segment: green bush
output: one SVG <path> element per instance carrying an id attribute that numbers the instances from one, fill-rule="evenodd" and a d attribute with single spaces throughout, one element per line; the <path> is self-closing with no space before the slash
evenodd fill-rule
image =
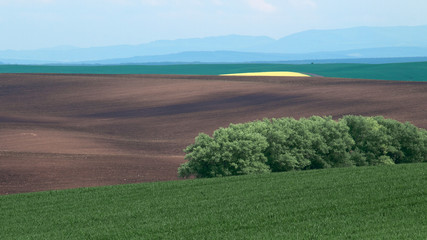
<path id="1" fill-rule="evenodd" d="M 195 143 L 184 149 L 186 162 L 179 167 L 178 172 L 179 176 L 184 177 L 194 176 L 199 177 L 213 177 L 284 171 L 340 167 L 375 165 L 385 165 L 399 163 L 406 163 L 427 161 L 427 131 L 416 127 L 409 123 L 401 123 L 397 121 L 381 117 L 345 116 L 336 122 L 330 117 L 314 117 L 297 120 L 292 118 L 268 119 L 240 124 L 232 124 L 227 128 L 221 128 L 215 131 L 211 137 L 203 133 L 196 137 Z"/>
<path id="2" fill-rule="evenodd" d="M 241 175 L 255 173 L 263 173 L 271 171 L 266 163 L 267 159 L 263 153 L 268 145 L 266 138 L 262 135 L 249 130 L 239 129 L 240 125 L 230 125 L 230 128 L 221 128 L 215 131 L 212 138 L 207 135 L 202 133 L 195 139 L 195 143 L 187 147 L 184 151 L 187 153 L 185 158 L 190 161 L 179 167 L 179 175 L 185 177 L 195 174 L 196 177 L 211 177 L 237 175 Z"/>

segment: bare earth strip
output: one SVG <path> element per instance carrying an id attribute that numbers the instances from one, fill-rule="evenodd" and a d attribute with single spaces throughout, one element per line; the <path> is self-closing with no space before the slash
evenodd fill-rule
<path id="1" fill-rule="evenodd" d="M 226 127 L 230 123 L 238 123 L 272 117 L 308 117 L 314 115 L 332 115 L 335 119 L 347 114 L 366 115 L 381 115 L 401 121 L 409 121 L 422 128 L 427 128 L 427 82 L 409 82 L 295 77 L 195 76 L 151 75 L 71 75 L 49 74 L 0 74 L 0 194 L 6 194 L 57 189 L 177 179 L 177 168 L 184 160 L 183 148 L 192 143 L 199 132 L 211 133 L 219 127 Z"/>

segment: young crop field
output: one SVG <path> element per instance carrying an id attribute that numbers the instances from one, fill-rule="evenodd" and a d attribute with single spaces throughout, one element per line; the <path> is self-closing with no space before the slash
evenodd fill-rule
<path id="1" fill-rule="evenodd" d="M 289 172 L 285 173 L 206 179 L 149 183 L 43 192 L 0 196 L 0 239 L 199 239 L 409 239 L 427 239 L 427 163 L 373 167 L 345 168 Z"/>
<path id="2" fill-rule="evenodd" d="M 262 72 L 285 71 L 314 74 L 326 77 L 369 79 L 410 81 L 427 81 L 426 75 L 427 69 L 427 62 L 416 62 L 414 63 L 371 64 L 303 64 L 299 65 L 285 64 L 194 64 L 172 65 L 115 65 L 107 66 L 90 65 L 74 66 L 56 66 L 40 65 L 36 66 L 16 65 L 0 65 L 0 73 L 58 73 L 99 74 L 173 74 L 196 75 L 214 75 L 253 72 Z"/>

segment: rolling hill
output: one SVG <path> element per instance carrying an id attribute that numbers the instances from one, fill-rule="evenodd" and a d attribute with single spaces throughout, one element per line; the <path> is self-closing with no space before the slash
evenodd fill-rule
<path id="1" fill-rule="evenodd" d="M 426 163 L 389 166 L 317 170 L 271 174 L 196 180 L 163 182 L 45 192 L 0 196 L 0 239 L 7 239 L 205 239 L 425 239 L 427 235 L 427 192 Z"/>
<path id="2" fill-rule="evenodd" d="M 327 77 L 354 78 L 388 80 L 413 81 L 426 81 L 427 62 L 413 62 L 411 63 L 370 64 L 269 64 L 182 64 L 160 65 L 81 65 L 74 66 L 62 65 L 54 66 L 56 65 L 0 65 L 0 73 L 56 73 L 79 74 L 175 74 L 198 75 L 214 75 L 234 73 L 271 71 L 287 71 L 309 73 Z"/>
<path id="3" fill-rule="evenodd" d="M 0 74 L 0 160 L 0 195 L 35 191 L 177 179 L 177 168 L 185 161 L 183 149 L 191 143 L 200 132 L 210 134 L 216 129 L 227 126 L 231 123 L 242 123 L 265 118 L 331 116 L 336 119 L 346 115 L 382 116 L 403 122 L 408 121 L 420 128 L 427 128 L 427 94 L 427 82 L 383 81 L 318 77 L 273 77 L 174 75 L 58 74 L 39 74 Z M 241 71 L 246 65 L 240 65 Z"/>

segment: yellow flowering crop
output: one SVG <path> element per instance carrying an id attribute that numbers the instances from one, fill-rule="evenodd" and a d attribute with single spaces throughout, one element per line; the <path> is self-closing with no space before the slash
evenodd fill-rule
<path id="1" fill-rule="evenodd" d="M 280 71 L 277 71 L 273 72 L 257 72 L 241 73 L 225 74 L 221 74 L 221 76 L 279 76 L 298 77 L 310 77 L 309 75 L 296 72 Z"/>

